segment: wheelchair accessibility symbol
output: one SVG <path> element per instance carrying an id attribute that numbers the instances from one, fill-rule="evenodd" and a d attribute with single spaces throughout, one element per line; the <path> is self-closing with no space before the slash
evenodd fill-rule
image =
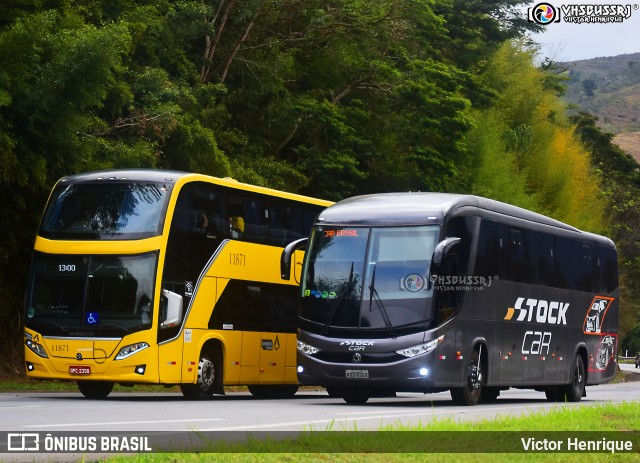
<path id="1" fill-rule="evenodd" d="M 89 325 L 94 325 L 98 323 L 98 313 L 96 312 L 88 312 L 86 316 L 86 323 Z"/>

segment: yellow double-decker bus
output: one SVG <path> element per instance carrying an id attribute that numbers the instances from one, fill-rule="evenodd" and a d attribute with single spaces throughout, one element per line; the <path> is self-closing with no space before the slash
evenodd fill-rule
<path id="1" fill-rule="evenodd" d="M 199 174 L 153 170 L 117 170 L 79 174 L 60 179 L 52 191 L 36 238 L 25 306 L 25 364 L 28 378 L 77 381 L 79 389 L 86 398 L 107 398 L 116 382 L 123 385 L 146 384 L 179 385 L 186 398 L 205 398 L 224 393 L 224 385 L 248 385 L 252 395 L 260 397 L 287 397 L 297 392 L 296 363 L 296 305 L 298 279 L 284 284 L 280 277 L 280 257 L 284 244 L 308 234 L 315 218 L 330 202 Z M 295 257 L 298 271 L 301 267 L 301 254 Z"/>

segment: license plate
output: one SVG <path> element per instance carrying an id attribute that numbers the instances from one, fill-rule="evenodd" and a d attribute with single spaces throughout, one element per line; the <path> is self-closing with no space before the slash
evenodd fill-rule
<path id="1" fill-rule="evenodd" d="M 89 366 L 70 366 L 69 369 L 69 373 L 72 375 L 89 375 L 91 374 L 91 370 Z"/>
<path id="2" fill-rule="evenodd" d="M 367 379 L 369 378 L 369 374 L 368 370 L 346 370 L 346 378 L 355 379 Z"/>

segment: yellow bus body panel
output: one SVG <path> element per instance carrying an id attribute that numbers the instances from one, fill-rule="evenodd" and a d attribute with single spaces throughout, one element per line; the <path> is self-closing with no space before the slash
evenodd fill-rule
<path id="1" fill-rule="evenodd" d="M 162 236 L 132 241 L 118 241 L 116 246 L 113 241 L 57 241 L 47 239 L 37 236 L 34 247 L 34 250 L 52 254 L 101 254 L 105 255 L 114 254 L 139 254 L 154 251 L 158 251 L 162 246 Z"/>
<path id="2" fill-rule="evenodd" d="M 34 342 L 38 342 L 46 348 L 49 358 L 42 358 L 29 349 L 25 349 L 25 361 L 31 363 L 34 368 L 28 376 L 35 379 L 88 380 L 117 381 L 123 383 L 158 383 L 158 346 L 149 342 L 149 331 L 136 333 L 121 339 L 108 340 L 46 337 L 44 338 L 38 333 L 28 329 L 25 331 L 33 336 Z M 139 342 L 147 342 L 150 346 L 122 360 L 113 360 L 121 348 Z M 90 367 L 90 374 L 79 375 L 70 373 L 70 367 Z M 146 368 L 144 375 L 136 374 L 136 368 L 142 365 Z M 79 353 L 83 355 L 81 361 L 75 356 Z M 111 351 L 109 358 L 105 358 L 105 352 Z M 57 355 L 53 356 L 54 351 Z"/>
<path id="3" fill-rule="evenodd" d="M 46 337 L 30 329 L 25 329 L 26 333 L 37 339 L 47 352 L 49 358 L 42 358 L 30 349 L 25 347 L 25 360 L 33 366 L 33 371 L 27 371 L 27 376 L 34 379 L 97 380 L 125 383 L 196 384 L 199 358 L 205 344 L 215 342 L 220 349 L 223 363 L 223 381 L 225 385 L 256 384 L 297 384 L 296 367 L 296 333 L 252 332 L 229 329 L 213 330 L 208 327 L 212 312 L 230 279 L 297 286 L 300 282 L 303 252 L 296 252 L 293 263 L 292 281 L 281 281 L 279 264 L 282 247 L 230 240 L 225 243 L 202 279 L 189 307 L 182 329 L 176 338 L 157 344 L 159 309 L 154 310 L 152 328 L 125 336 L 121 339 L 106 339 Z M 186 174 L 176 179 L 168 206 L 162 235 L 138 240 L 116 241 L 57 241 L 36 236 L 34 250 L 45 253 L 65 255 L 116 254 L 120 255 L 158 252 L 159 265 L 154 300 L 160 301 L 162 271 L 169 231 L 179 192 L 184 185 L 196 180 L 274 198 L 280 198 L 327 207 L 334 203 L 315 198 L 259 187 L 235 181 L 198 174 Z M 150 346 L 122 360 L 115 360 L 115 356 L 123 347 L 145 341 Z M 90 375 L 78 375 L 70 373 L 69 367 L 89 366 Z M 146 368 L 142 376 L 134 370 L 142 365 Z M 82 360 L 78 360 L 77 353 L 82 353 Z"/>

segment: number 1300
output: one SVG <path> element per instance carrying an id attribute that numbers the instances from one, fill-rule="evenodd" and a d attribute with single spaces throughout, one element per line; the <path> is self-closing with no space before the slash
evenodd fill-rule
<path id="1" fill-rule="evenodd" d="M 76 270 L 76 265 L 70 264 L 60 264 L 59 267 L 58 266 L 60 272 L 75 272 Z"/>

